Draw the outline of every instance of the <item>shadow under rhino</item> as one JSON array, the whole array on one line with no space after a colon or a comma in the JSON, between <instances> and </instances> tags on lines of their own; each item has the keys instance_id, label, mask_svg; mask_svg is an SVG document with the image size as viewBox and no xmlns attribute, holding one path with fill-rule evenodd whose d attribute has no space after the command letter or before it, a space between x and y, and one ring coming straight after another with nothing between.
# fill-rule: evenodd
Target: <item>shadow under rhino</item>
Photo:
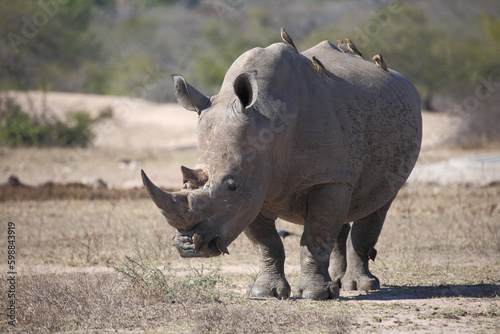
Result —
<instances>
[{"instance_id":1,"label":"shadow under rhino","mask_svg":"<svg viewBox=\"0 0 500 334\"><path fill-rule=\"evenodd\" d=\"M341 299L370 300L413 300L422 299L445 298L461 297L470 298L494 298L500 296L500 286L493 284L476 284L474 285L456 285L434 286L419 286L415 287L399 286L393 286L383 287L378 291L373 291L363 295L359 295L351 297L344 297Z\"/></svg>"}]
</instances>

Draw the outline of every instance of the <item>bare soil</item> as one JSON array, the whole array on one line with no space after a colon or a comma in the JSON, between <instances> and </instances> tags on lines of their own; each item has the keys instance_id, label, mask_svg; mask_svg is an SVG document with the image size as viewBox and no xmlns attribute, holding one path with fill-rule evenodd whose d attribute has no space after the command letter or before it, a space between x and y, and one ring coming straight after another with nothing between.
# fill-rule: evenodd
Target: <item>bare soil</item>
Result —
<instances>
[{"instance_id":1,"label":"bare soil","mask_svg":"<svg viewBox=\"0 0 500 334\"><path fill-rule=\"evenodd\" d=\"M231 255L212 259L181 259L170 241L174 233L140 187L139 169L144 168L155 182L169 188L180 188L180 165L193 166L195 157L195 135L196 115L175 105L161 105L125 98L52 93L45 96L33 91L26 103L40 113L45 105L58 115L68 110L85 109L94 114L111 105L115 118L97 125L99 135L94 147L83 150L58 149L0 148L0 183L7 183L9 176L16 175L24 186L7 185L0 187L0 218L4 227L0 232L1 280L6 282L6 223L16 222L16 235L19 307L17 330L32 332L85 332L89 331L150 332L217 332L226 333L263 332L448 333L499 333L500 327L500 186L439 185L416 183L407 184L395 200L377 245L378 255L370 267L382 284L381 290L367 293L341 291L339 300L322 302L247 298L245 289L258 273L257 259L248 240L241 235L229 248ZM216 270L222 277L216 288L225 294L216 302L197 302L194 298L174 303L154 294L146 295L130 288L111 267L121 265L126 256L135 257L137 251L145 253L159 269L169 264L166 274L180 280L193 268L201 272ZM444 115L424 113L424 143L419 164L457 157L493 151L462 151L446 146L457 122ZM302 227L279 221L277 226L293 234L283 240L287 254L286 273L292 288L299 275L299 244ZM0 331L13 330L3 317L0 321ZM0 293L5 296L7 285L2 283ZM20 99L27 99L24 95L12 92Z\"/></svg>"}]
</instances>

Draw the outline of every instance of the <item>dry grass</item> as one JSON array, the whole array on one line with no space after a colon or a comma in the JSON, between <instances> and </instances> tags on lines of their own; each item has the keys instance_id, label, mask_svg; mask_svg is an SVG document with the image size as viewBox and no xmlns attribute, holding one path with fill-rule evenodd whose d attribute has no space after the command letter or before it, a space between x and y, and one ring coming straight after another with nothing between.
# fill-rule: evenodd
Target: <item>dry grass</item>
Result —
<instances>
[{"instance_id":1,"label":"dry grass","mask_svg":"<svg viewBox=\"0 0 500 334\"><path fill-rule=\"evenodd\" d=\"M208 260L181 260L171 242L174 230L166 224L151 200L119 196L106 200L75 199L69 200L24 200L0 202L0 220L16 222L19 300L16 330L29 332L143 330L153 332L209 332L220 333L293 332L314 333L318 332L417 331L425 332L470 330L495 333L499 331L500 302L500 186L482 188L458 186L442 187L412 184L403 188L390 211L377 247L379 255L371 267L382 283L382 291L365 294L342 292L340 300L321 302L297 300L251 299L245 295L245 288L255 275L257 261L248 240L242 236L229 247L232 255ZM298 255L301 227L279 221L279 226L295 233L284 240L287 256L286 272L292 286L298 281ZM0 332L11 329L1 318ZM6 258L6 247L1 246L0 257ZM0 284L0 294L5 295L6 284ZM6 240L4 228L0 232L0 240ZM2 269L0 280L5 281L6 270Z\"/></svg>"},{"instance_id":2,"label":"dry grass","mask_svg":"<svg viewBox=\"0 0 500 334\"><path fill-rule=\"evenodd\" d=\"M153 278L137 277L136 281L125 280L116 273L87 274L83 273L62 275L51 273L22 275L17 285L23 296L18 305L16 330L32 332L81 331L114 331L118 330L133 331L139 330L169 332L190 331L202 333L252 333L263 332L268 333L297 332L309 328L314 328L313 332L345 333L350 327L349 317L340 309L332 310L325 306L339 303L333 300L319 308L313 303L306 301L253 300L223 292L219 286L226 284L221 278L213 273L203 274L198 272L190 275L168 277L173 273L168 271ZM13 330L3 320L0 326L0 331ZM169 287L165 288L162 281L168 282Z\"/></svg>"}]
</instances>

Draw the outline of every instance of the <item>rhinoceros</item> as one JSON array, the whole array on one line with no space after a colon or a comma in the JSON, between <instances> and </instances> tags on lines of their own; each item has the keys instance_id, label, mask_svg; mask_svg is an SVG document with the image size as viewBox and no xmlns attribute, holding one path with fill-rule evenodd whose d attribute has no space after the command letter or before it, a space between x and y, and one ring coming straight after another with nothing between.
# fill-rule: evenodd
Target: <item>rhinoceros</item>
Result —
<instances>
[{"instance_id":1,"label":"rhinoceros","mask_svg":"<svg viewBox=\"0 0 500 334\"><path fill-rule=\"evenodd\" d=\"M250 295L288 298L292 292L284 273L285 251L275 225L277 217L304 226L300 242L301 273L292 295L296 298L325 299L338 297L339 289L368 291L380 288L379 279L370 273L368 262L377 253L374 248L390 205L412 170L419 154L421 144L422 126L419 94L409 80L394 70L388 73L375 65L356 56L342 53L327 40L301 53L285 43L276 43L264 48L255 48L242 54L227 71L219 93L209 98L191 86L181 75L172 75L177 101L186 109L198 113L197 134L197 162L193 169L181 166L184 188L177 192L167 192L154 185L142 170L142 178L146 191L170 225L177 229L173 242L182 257L210 257L229 253L228 246L243 232L252 242L259 256L260 270L249 291ZM312 55L321 61L327 72L316 70L311 61Z\"/></svg>"}]
</instances>

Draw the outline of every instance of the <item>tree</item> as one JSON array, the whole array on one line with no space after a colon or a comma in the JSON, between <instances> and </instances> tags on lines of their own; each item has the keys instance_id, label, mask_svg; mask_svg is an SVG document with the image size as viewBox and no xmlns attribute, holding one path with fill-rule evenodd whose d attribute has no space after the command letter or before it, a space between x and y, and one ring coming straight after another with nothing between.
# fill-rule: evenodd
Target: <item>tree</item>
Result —
<instances>
[{"instance_id":1,"label":"tree","mask_svg":"<svg viewBox=\"0 0 500 334\"><path fill-rule=\"evenodd\" d=\"M0 11L5 14L5 24L0 27L1 42L0 65L0 89L36 89L70 91L78 91L84 89L86 82L82 82L82 77L78 70L84 61L94 61L100 58L100 45L88 31L92 13L93 1L85 1L71 0L62 5L57 0L36 1L21 0L17 1L0 1Z\"/></svg>"}]
</instances>

